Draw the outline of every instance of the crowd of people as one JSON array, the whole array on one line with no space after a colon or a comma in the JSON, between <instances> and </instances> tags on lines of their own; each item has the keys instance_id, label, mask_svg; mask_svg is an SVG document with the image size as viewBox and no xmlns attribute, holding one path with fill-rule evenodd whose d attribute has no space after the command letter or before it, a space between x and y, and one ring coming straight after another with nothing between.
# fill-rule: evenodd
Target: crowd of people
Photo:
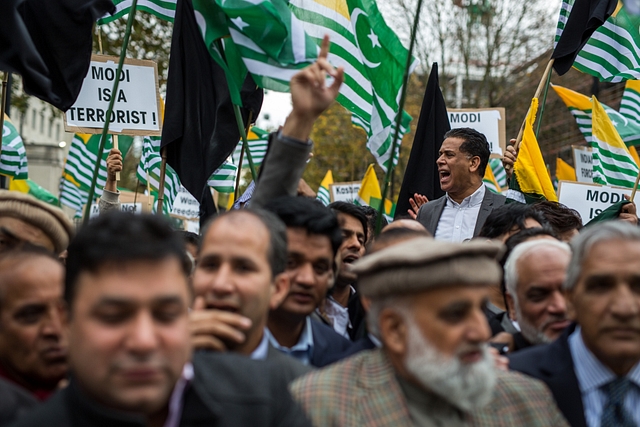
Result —
<instances>
[{"instance_id":1,"label":"crowd of people","mask_svg":"<svg viewBox=\"0 0 640 427\"><path fill-rule=\"evenodd\" d=\"M292 111L284 126L270 137L270 147L250 202L210 219L198 235L173 230L161 216L119 213L114 176L123 163L116 149L109 156L109 175L98 217L76 231L60 210L23 194L0 190L0 425L27 426L359 426L471 426L628 427L640 425L640 231L634 203L627 204L617 219L584 227L578 213L557 203L513 204L486 189L481 181L490 155L485 136L469 128L447 132L437 162L444 197L430 201L418 193L411 199L411 211L375 232L376 211L340 201L326 207L315 199L297 195L298 184L313 145L308 139L315 119L334 101L344 74L327 63L328 42L325 38L318 61L295 75L291 81ZM511 147L503 160L508 171L517 160L517 152Z\"/></svg>"}]
</instances>

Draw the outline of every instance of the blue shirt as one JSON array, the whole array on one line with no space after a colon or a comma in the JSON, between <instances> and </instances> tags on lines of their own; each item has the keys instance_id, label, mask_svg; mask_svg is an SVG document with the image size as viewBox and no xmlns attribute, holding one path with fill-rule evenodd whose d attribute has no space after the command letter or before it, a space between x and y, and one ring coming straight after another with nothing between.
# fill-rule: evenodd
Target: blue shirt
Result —
<instances>
[{"instance_id":1,"label":"blue shirt","mask_svg":"<svg viewBox=\"0 0 640 427\"><path fill-rule=\"evenodd\" d=\"M267 330L271 345L283 353L293 357L305 365L309 365L313 351L313 335L310 316L307 316L305 325L298 341L294 346L290 348L280 345L272 334Z\"/></svg>"},{"instance_id":2,"label":"blue shirt","mask_svg":"<svg viewBox=\"0 0 640 427\"><path fill-rule=\"evenodd\" d=\"M574 369L580 388L587 426L592 427L599 427L604 407L607 401L607 396L602 387L618 377L611 370L600 362L586 346L581 335L581 328L577 327L568 340L570 350L574 365ZM640 363L637 363L626 376L632 383L625 397L624 406L636 424L640 426Z\"/></svg>"},{"instance_id":3,"label":"blue shirt","mask_svg":"<svg viewBox=\"0 0 640 427\"><path fill-rule=\"evenodd\" d=\"M260 343L252 353L251 352L250 358L254 360L266 360L268 355L269 343L269 333L267 328L265 327L263 332L263 336Z\"/></svg>"}]
</instances>

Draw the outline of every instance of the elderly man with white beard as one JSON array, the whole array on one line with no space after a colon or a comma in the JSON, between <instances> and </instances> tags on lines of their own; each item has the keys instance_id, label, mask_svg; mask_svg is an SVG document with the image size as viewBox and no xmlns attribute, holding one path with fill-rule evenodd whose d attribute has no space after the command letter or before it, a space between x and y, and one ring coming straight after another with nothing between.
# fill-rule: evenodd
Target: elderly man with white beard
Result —
<instances>
[{"instance_id":1,"label":"elderly man with white beard","mask_svg":"<svg viewBox=\"0 0 640 427\"><path fill-rule=\"evenodd\" d=\"M459 243L442 242L426 237L419 237L386 248L365 257L354 264L354 271L358 274L360 292L372 301L368 316L369 330L379 337L383 346L379 349L360 353L342 362L298 379L291 386L294 397L303 407L315 426L374 427L428 426L492 426L564 427L568 426L545 385L515 373L497 370L486 343L491 334L483 310L489 300L490 287L499 284L501 272L495 258L503 250L500 244L482 241Z\"/></svg>"}]
</instances>

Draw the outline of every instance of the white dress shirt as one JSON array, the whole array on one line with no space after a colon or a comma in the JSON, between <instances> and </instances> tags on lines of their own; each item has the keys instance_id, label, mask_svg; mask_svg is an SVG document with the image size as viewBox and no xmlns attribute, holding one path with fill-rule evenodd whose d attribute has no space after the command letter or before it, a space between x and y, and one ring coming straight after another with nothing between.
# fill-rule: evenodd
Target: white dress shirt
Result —
<instances>
[{"instance_id":1,"label":"white dress shirt","mask_svg":"<svg viewBox=\"0 0 640 427\"><path fill-rule=\"evenodd\" d=\"M482 201L485 195L486 188L483 183L474 193L467 197L460 203L455 202L447 192L446 197L446 202L435 233L434 239L452 242L461 242L473 238L475 228Z\"/></svg>"}]
</instances>

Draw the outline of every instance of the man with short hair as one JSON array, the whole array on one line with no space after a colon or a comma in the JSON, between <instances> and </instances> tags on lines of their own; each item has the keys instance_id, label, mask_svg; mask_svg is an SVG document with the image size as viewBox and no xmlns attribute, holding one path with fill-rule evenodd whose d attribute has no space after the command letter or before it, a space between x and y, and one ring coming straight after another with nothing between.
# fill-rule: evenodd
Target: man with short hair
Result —
<instances>
[{"instance_id":1,"label":"man with short hair","mask_svg":"<svg viewBox=\"0 0 640 427\"><path fill-rule=\"evenodd\" d=\"M369 315L370 329L376 332L382 342L382 349L361 353L331 367L308 374L292 383L292 392L316 425L367 426L504 426L566 426L565 422L544 385L520 375L496 370L493 359L486 345L490 332L482 310L488 299L488 286L499 281L501 272L495 259L502 247L492 242L476 241L463 244L437 241L427 237L418 237L383 249L365 257L354 266L362 294L371 299Z\"/></svg>"},{"instance_id":2,"label":"man with short hair","mask_svg":"<svg viewBox=\"0 0 640 427\"><path fill-rule=\"evenodd\" d=\"M279 350L296 358L304 364L321 367L333 361L333 355L342 353L351 345L350 341L338 334L330 327L312 319L310 315L325 298L328 290L333 286L336 272L336 256L342 241L342 233L336 215L329 209L316 200L302 197L282 197L269 202L264 208L276 214L286 224L288 260L285 273L289 278L291 289L280 306L270 312L268 323L271 344Z\"/></svg>"},{"instance_id":3,"label":"man with short hair","mask_svg":"<svg viewBox=\"0 0 640 427\"><path fill-rule=\"evenodd\" d=\"M549 228L548 224L543 214L533 209L528 205L517 203L509 203L493 210L488 216L477 237L482 237L499 240L503 243L511 236L522 230L533 228Z\"/></svg>"},{"instance_id":4,"label":"man with short hair","mask_svg":"<svg viewBox=\"0 0 640 427\"><path fill-rule=\"evenodd\" d=\"M83 227L69 246L65 284L65 296L69 309L69 363L71 378L68 386L34 411L18 421L17 426L125 426L264 425L307 425L307 421L287 392L287 382L277 368L239 356L199 352L192 356L187 309L192 298L187 279L191 267L183 255L184 247L180 238L162 217L114 212L102 215Z\"/></svg>"},{"instance_id":5,"label":"man with short hair","mask_svg":"<svg viewBox=\"0 0 640 427\"><path fill-rule=\"evenodd\" d=\"M569 315L576 323L565 330L562 336L553 343L524 350L510 357L510 367L545 382L551 390L559 407L572 426L640 426L640 262L640 230L635 226L619 221L609 221L583 230L571 243L573 251L564 285Z\"/></svg>"},{"instance_id":6,"label":"man with short hair","mask_svg":"<svg viewBox=\"0 0 640 427\"><path fill-rule=\"evenodd\" d=\"M506 199L505 197L487 190L483 183L483 179L490 155L489 145L484 135L473 129L467 128L460 128L447 131L436 161L439 173L441 189L446 192L445 196L426 203L420 207L416 218L436 239L454 242L461 242L477 236L486 219L493 209L503 205Z\"/></svg>"},{"instance_id":7,"label":"man with short hair","mask_svg":"<svg viewBox=\"0 0 640 427\"><path fill-rule=\"evenodd\" d=\"M64 268L52 253L45 248L23 243L12 250L0 255L0 377L5 379L23 388L40 400L48 399L57 389L59 383L67 376L67 334L64 324L65 313L63 295Z\"/></svg>"},{"instance_id":8,"label":"man with short hair","mask_svg":"<svg viewBox=\"0 0 640 427\"><path fill-rule=\"evenodd\" d=\"M518 322L521 332L514 334L514 347L512 351L517 351L530 346L551 342L558 338L570 324L567 315L566 303L562 289L571 255L571 250L567 244L553 239L540 239L522 243L514 248L505 265L506 298L511 319Z\"/></svg>"},{"instance_id":9,"label":"man with short hair","mask_svg":"<svg viewBox=\"0 0 640 427\"><path fill-rule=\"evenodd\" d=\"M23 242L27 242L37 246L43 247L57 255L61 254L66 248L74 232L74 226L64 213L58 208L38 200L30 195L14 191L0 190L0 250L4 247L12 247Z\"/></svg>"}]
</instances>

